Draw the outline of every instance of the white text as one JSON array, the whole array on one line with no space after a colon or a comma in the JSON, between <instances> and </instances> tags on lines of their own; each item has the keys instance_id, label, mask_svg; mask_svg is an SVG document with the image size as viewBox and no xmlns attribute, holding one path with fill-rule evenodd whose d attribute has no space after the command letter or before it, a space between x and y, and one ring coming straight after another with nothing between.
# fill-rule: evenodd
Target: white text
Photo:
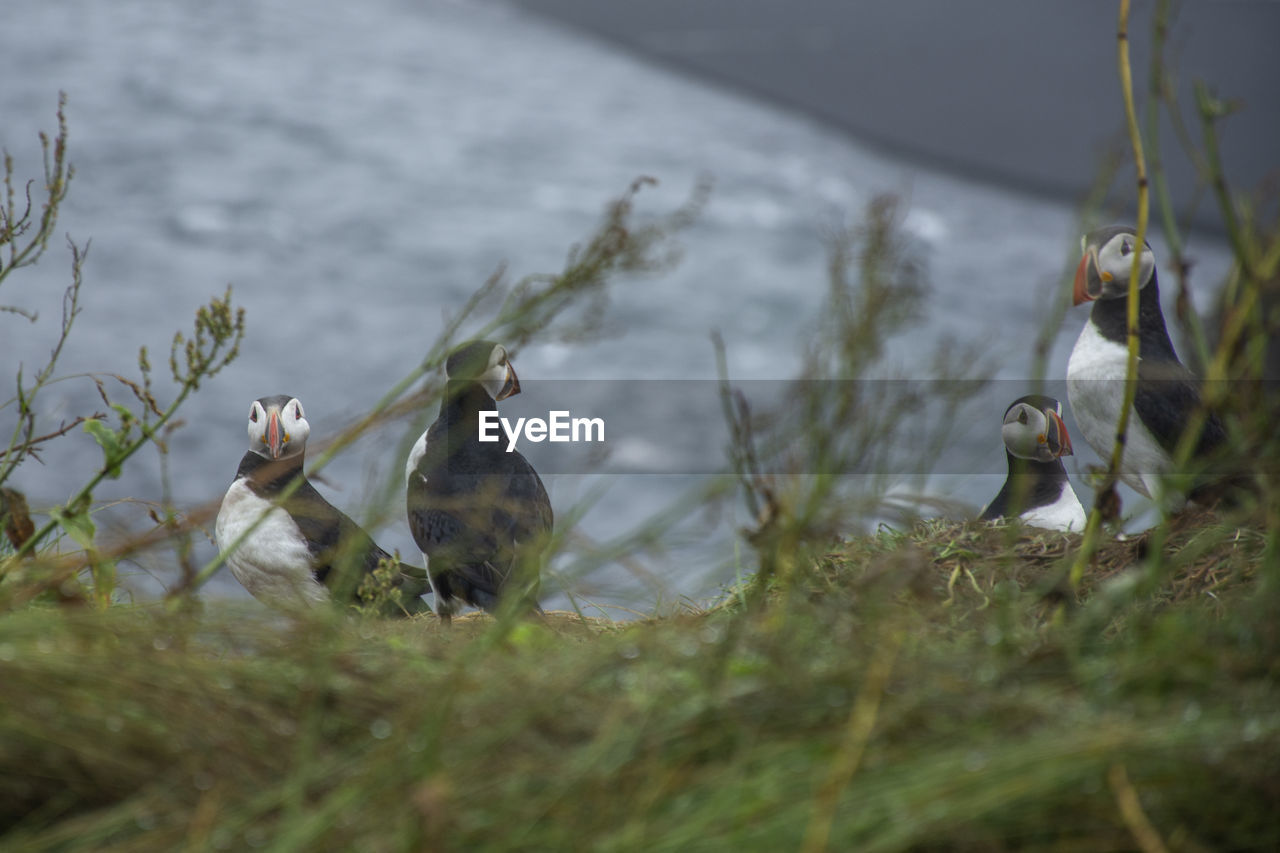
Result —
<instances>
[{"instance_id":1,"label":"white text","mask_svg":"<svg viewBox=\"0 0 1280 853\"><path fill-rule=\"evenodd\" d=\"M572 417L567 410L550 411L546 420L539 418L517 418L513 424L509 419L500 416L496 410L479 412L478 441L483 442L497 442L502 439L498 432L499 426L507 439L506 453L514 451L518 440L522 437L537 444L545 440L553 442L604 442L604 418L588 418Z\"/></svg>"}]
</instances>

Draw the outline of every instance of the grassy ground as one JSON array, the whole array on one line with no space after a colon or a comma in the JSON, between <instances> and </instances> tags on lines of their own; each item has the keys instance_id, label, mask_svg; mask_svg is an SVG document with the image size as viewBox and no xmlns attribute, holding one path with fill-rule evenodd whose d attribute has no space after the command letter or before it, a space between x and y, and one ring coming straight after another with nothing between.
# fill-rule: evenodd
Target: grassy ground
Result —
<instances>
[{"instance_id":1,"label":"grassy ground","mask_svg":"<svg viewBox=\"0 0 1280 853\"><path fill-rule=\"evenodd\" d=\"M7 850L240 850L596 849L601 850L831 849L1266 850L1280 847L1280 584L1280 570L1261 530L1200 515L1103 549L1079 596L1058 583L1077 538L983 526L927 524L849 541L774 583L761 607L746 607L739 589L705 612L621 625L556 612L541 622L502 624L477 616L443 630L432 618L377 623L323 613L301 623L274 618L256 607L173 614L145 607L28 609L0 619L0 848Z\"/></svg>"}]
</instances>

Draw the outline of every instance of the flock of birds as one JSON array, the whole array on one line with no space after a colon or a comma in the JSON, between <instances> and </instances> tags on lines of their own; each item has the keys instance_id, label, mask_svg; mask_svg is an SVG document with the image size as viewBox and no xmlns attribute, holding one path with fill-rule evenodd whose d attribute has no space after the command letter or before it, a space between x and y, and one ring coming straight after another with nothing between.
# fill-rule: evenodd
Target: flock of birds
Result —
<instances>
[{"instance_id":1,"label":"flock of birds","mask_svg":"<svg viewBox=\"0 0 1280 853\"><path fill-rule=\"evenodd\" d=\"M415 443L406 464L406 511L411 532L423 555L424 569L395 561L358 525L322 497L302 472L309 428L301 402L284 394L254 400L247 421L250 445L223 500L216 522L216 539L234 576L252 595L267 604L287 609L337 598L360 601L360 582L384 565L388 584L401 592L396 612L411 614L428 610L421 596L432 591L437 615L447 621L461 603L494 612L503 604L536 612L540 564L552 531L553 511L540 476L520 453L479 439L479 414L521 390L505 347L490 341L472 341L454 350L446 361L446 392L437 418ZM1167 479L1183 432L1203 418L1194 456L1206 457L1226 440L1221 423L1212 415L1202 416L1198 382L1177 358L1161 311L1154 253L1130 227L1110 226L1085 235L1074 287L1074 304L1095 303L1072 352L1067 369L1068 398L1081 433L1100 455L1109 456L1123 400L1127 363L1127 296L1134 252L1138 252L1140 357L1136 391L1120 476L1133 489L1167 507L1202 496L1196 489L1180 495ZM1018 518L1025 524L1057 530L1083 530L1086 516L1061 459L1073 452L1059 400L1031 394L1012 402L1000 427L1008 461L1007 481L981 514L981 519Z\"/></svg>"}]
</instances>

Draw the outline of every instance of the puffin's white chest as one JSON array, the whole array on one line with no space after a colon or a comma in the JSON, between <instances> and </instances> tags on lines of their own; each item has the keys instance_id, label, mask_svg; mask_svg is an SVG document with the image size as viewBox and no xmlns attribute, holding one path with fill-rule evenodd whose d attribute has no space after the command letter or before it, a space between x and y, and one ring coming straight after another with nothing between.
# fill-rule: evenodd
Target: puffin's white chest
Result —
<instances>
[{"instance_id":1,"label":"puffin's white chest","mask_svg":"<svg viewBox=\"0 0 1280 853\"><path fill-rule=\"evenodd\" d=\"M407 459L405 474L407 484L412 482L415 471L422 458L426 453L428 441L428 431L424 431L415 443Z\"/></svg>"},{"instance_id":2,"label":"puffin's white chest","mask_svg":"<svg viewBox=\"0 0 1280 853\"><path fill-rule=\"evenodd\" d=\"M215 534L219 548L227 549L267 511L267 516L227 558L227 564L238 581L258 600L274 606L295 606L328 601L328 590L312 575L312 558L302 534L286 512L253 492L244 478L238 478L224 496L216 521Z\"/></svg>"},{"instance_id":3,"label":"puffin's white chest","mask_svg":"<svg viewBox=\"0 0 1280 853\"><path fill-rule=\"evenodd\" d=\"M1069 483L1064 483L1062 491L1057 500L1051 504L1027 510L1020 515L1020 520L1026 525L1053 530L1082 532L1085 526L1086 516L1083 507Z\"/></svg>"},{"instance_id":4,"label":"puffin's white chest","mask_svg":"<svg viewBox=\"0 0 1280 853\"><path fill-rule=\"evenodd\" d=\"M1110 457L1124 394L1127 360L1127 348L1103 337L1090 320L1085 325L1074 347L1068 363L1067 374L1068 397L1077 425L1089 444L1104 460ZM1160 476L1171 468L1171 459L1142 422L1135 411L1131 410L1127 440L1120 472L1123 481L1149 498L1161 493Z\"/></svg>"}]
</instances>

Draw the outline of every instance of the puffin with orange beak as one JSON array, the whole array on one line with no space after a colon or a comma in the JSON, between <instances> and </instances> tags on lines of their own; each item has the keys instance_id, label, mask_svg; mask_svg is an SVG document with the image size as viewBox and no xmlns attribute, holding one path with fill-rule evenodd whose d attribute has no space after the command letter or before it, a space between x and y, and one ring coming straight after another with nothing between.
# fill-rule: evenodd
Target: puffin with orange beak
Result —
<instances>
[{"instance_id":1,"label":"puffin with orange beak","mask_svg":"<svg viewBox=\"0 0 1280 853\"><path fill-rule=\"evenodd\" d=\"M1161 308L1155 257L1149 244L1138 245L1135 229L1125 226L1108 226L1089 233L1082 240L1082 256L1074 281L1074 305L1093 302L1091 313L1071 353L1067 371L1068 398L1080 431L1101 458L1110 458L1124 393L1127 363L1127 296L1135 253L1139 254L1137 268L1139 293L1137 386L1120 472L1121 480L1166 509L1177 509L1186 497L1201 499L1208 496L1211 484L1199 483L1187 492L1168 482L1179 441L1202 405L1199 382L1179 360L1168 333ZM1209 412L1197 440L1193 458L1204 459L1225 442L1225 432L1218 418Z\"/></svg>"},{"instance_id":2,"label":"puffin with orange beak","mask_svg":"<svg viewBox=\"0 0 1280 853\"><path fill-rule=\"evenodd\" d=\"M540 611L537 602L542 555L553 526L553 514L548 495L539 475L521 453L506 448L505 442L480 442L480 413L496 411L498 402L521 392L520 384L505 347L490 341L473 341L457 347L445 361L446 389L438 417L413 446L406 465L406 508L411 533L422 552L435 599L436 613L446 621L463 602L494 613L504 600L523 610Z\"/></svg>"},{"instance_id":3,"label":"puffin with orange beak","mask_svg":"<svg viewBox=\"0 0 1280 853\"><path fill-rule=\"evenodd\" d=\"M980 518L986 520L1014 517L1031 526L1056 530L1084 530L1085 512L1071 485L1061 457L1073 454L1069 436L1061 415L1061 403L1053 398L1041 395L1027 395L1014 401L1005 412L1001 431L1007 457L1008 473L1003 487L982 512Z\"/></svg>"},{"instance_id":4,"label":"puffin with orange beak","mask_svg":"<svg viewBox=\"0 0 1280 853\"><path fill-rule=\"evenodd\" d=\"M291 609L331 601L331 588L340 585L350 601L359 602L358 582L390 557L362 528L322 497L303 473L304 454L310 428L299 400L285 394L253 400L248 418L249 449L242 458L235 477L222 502L215 525L215 535L233 575L256 598L273 607ZM400 590L401 604L385 608L389 616L426 611L421 596L428 588L423 571L401 563L391 583ZM281 502L280 496L297 479L297 489Z\"/></svg>"}]
</instances>

